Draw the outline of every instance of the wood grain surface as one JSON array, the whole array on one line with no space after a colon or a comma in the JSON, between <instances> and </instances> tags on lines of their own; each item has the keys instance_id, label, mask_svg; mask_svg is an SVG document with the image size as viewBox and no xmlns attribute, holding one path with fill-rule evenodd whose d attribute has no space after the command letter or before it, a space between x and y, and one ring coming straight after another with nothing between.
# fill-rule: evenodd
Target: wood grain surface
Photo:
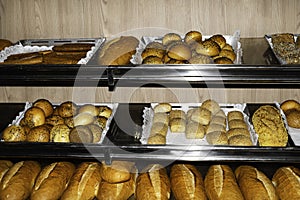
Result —
<instances>
[{"instance_id":1,"label":"wood grain surface","mask_svg":"<svg viewBox=\"0 0 300 200\"><path fill-rule=\"evenodd\" d=\"M198 30L202 32L206 35L218 33L226 34L230 34L239 29L242 37L261 37L267 33L285 32L300 33L300 0L150 0L49 0L0 0L0 38L5 38L13 41L17 41L21 39L45 38L94 37L104 36L108 37L118 35L130 34L139 36L144 34L151 35L172 31L182 33L192 30Z\"/></svg>"}]
</instances>

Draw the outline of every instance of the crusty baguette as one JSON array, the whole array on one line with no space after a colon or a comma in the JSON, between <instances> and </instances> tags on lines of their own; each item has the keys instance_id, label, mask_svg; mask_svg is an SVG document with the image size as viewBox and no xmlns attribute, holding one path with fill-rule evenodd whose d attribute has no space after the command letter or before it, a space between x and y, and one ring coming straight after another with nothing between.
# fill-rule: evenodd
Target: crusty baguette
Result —
<instances>
[{"instance_id":1,"label":"crusty baguette","mask_svg":"<svg viewBox=\"0 0 300 200\"><path fill-rule=\"evenodd\" d=\"M235 171L235 174L239 185L242 192L246 200L279 200L278 196L277 196L275 188L270 179L262 172L258 170L254 167L246 165L241 165L243 166L239 166Z\"/></svg>"},{"instance_id":2,"label":"crusty baguette","mask_svg":"<svg viewBox=\"0 0 300 200\"><path fill-rule=\"evenodd\" d=\"M101 164L96 162L84 162L79 165L76 170L67 188L63 194L61 198L61 200L91 200L95 198L98 192L99 185L101 181L101 177L100 172Z\"/></svg>"},{"instance_id":3,"label":"crusty baguette","mask_svg":"<svg viewBox=\"0 0 300 200\"><path fill-rule=\"evenodd\" d=\"M218 200L243 200L244 198L236 181L235 175L230 167L226 165L213 165L211 166L210 166L204 180L205 188L207 195L209 199Z\"/></svg>"},{"instance_id":4,"label":"crusty baguette","mask_svg":"<svg viewBox=\"0 0 300 200\"><path fill-rule=\"evenodd\" d=\"M6 60L4 60L4 64L39 64L43 62L43 56L37 52L32 52L30 53L26 53L16 54L8 56Z\"/></svg>"},{"instance_id":5,"label":"crusty baguette","mask_svg":"<svg viewBox=\"0 0 300 200\"><path fill-rule=\"evenodd\" d=\"M281 200L285 200L300 199L300 169L292 166L288 167L282 167L277 170L273 176L272 181L275 186L277 194L278 194Z\"/></svg>"},{"instance_id":6,"label":"crusty baguette","mask_svg":"<svg viewBox=\"0 0 300 200\"><path fill-rule=\"evenodd\" d=\"M69 162L57 162L50 164L43 168L37 179L33 190L31 196L31 200L54 200L59 199L62 194L66 188L75 170L75 165Z\"/></svg>"},{"instance_id":7,"label":"crusty baguette","mask_svg":"<svg viewBox=\"0 0 300 200\"><path fill-rule=\"evenodd\" d=\"M171 187L176 200L205 200L207 199L205 191L203 179L201 173L197 170L195 166L188 164L176 164L172 166L170 174Z\"/></svg>"},{"instance_id":8,"label":"crusty baguette","mask_svg":"<svg viewBox=\"0 0 300 200\"><path fill-rule=\"evenodd\" d=\"M153 164L155 165L150 165L143 169L139 175L136 182L136 193L135 191L136 200L168 200L170 197L171 190L170 181L168 177L166 169L162 166L158 164Z\"/></svg>"},{"instance_id":9,"label":"crusty baguette","mask_svg":"<svg viewBox=\"0 0 300 200\"><path fill-rule=\"evenodd\" d=\"M101 176L103 180L109 183L118 183L128 181L131 177L131 173L135 168L135 163L131 162L123 161L113 161L111 165L108 165L104 163L106 162L102 162L101 172Z\"/></svg>"},{"instance_id":10,"label":"crusty baguette","mask_svg":"<svg viewBox=\"0 0 300 200\"><path fill-rule=\"evenodd\" d=\"M11 161L7 160L0 160L0 183L2 179L6 173L13 165L13 163Z\"/></svg>"},{"instance_id":11,"label":"crusty baguette","mask_svg":"<svg viewBox=\"0 0 300 200\"><path fill-rule=\"evenodd\" d=\"M1 51L5 48L10 46L13 45L12 42L6 39L0 39L0 51Z\"/></svg>"},{"instance_id":12,"label":"crusty baguette","mask_svg":"<svg viewBox=\"0 0 300 200\"><path fill-rule=\"evenodd\" d=\"M51 54L47 54L43 56L43 64L77 64L80 59L80 57L76 56L69 56L57 55L54 53L49 53Z\"/></svg>"},{"instance_id":13,"label":"crusty baguette","mask_svg":"<svg viewBox=\"0 0 300 200\"><path fill-rule=\"evenodd\" d=\"M130 60L133 54L135 54L137 46L138 46L139 42L135 37L131 36L121 36L121 37L113 39L107 42L106 41L100 51L98 59L98 64L103 65L125 65L130 63Z\"/></svg>"},{"instance_id":14,"label":"crusty baguette","mask_svg":"<svg viewBox=\"0 0 300 200\"><path fill-rule=\"evenodd\" d=\"M39 163L35 161L20 161L12 166L9 170L4 176L0 185L0 199L3 200L7 199L8 200L23 200L27 199L30 195L34 185L36 178L41 170L41 167Z\"/></svg>"},{"instance_id":15,"label":"crusty baguette","mask_svg":"<svg viewBox=\"0 0 300 200\"><path fill-rule=\"evenodd\" d=\"M59 52L73 52L78 51L80 52L85 51L89 51L94 45L95 44L85 43L66 43L66 44L55 46L51 49L54 51Z\"/></svg>"}]
</instances>

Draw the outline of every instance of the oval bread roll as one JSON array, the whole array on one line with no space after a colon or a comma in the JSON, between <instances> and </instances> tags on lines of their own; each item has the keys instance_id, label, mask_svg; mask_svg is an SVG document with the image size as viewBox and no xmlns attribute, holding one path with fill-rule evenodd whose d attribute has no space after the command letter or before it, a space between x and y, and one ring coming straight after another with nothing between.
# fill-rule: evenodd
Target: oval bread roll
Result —
<instances>
[{"instance_id":1,"label":"oval bread roll","mask_svg":"<svg viewBox=\"0 0 300 200\"><path fill-rule=\"evenodd\" d=\"M131 177L131 173L135 168L134 164L133 162L121 161L113 161L110 166L104 163L106 162L102 162L102 166L100 172L101 172L101 176L103 180L109 183L118 183L128 181Z\"/></svg>"},{"instance_id":2,"label":"oval bread roll","mask_svg":"<svg viewBox=\"0 0 300 200\"><path fill-rule=\"evenodd\" d=\"M171 104L167 103L161 103L157 104L154 108L154 113L161 113L161 112L165 113L169 113L172 109L172 108Z\"/></svg>"},{"instance_id":3,"label":"oval bread roll","mask_svg":"<svg viewBox=\"0 0 300 200\"><path fill-rule=\"evenodd\" d=\"M172 166L170 175L171 187L176 200L205 200L207 199L205 191L203 179L201 173L197 170L195 166L188 164L176 164Z\"/></svg>"},{"instance_id":4,"label":"oval bread roll","mask_svg":"<svg viewBox=\"0 0 300 200\"><path fill-rule=\"evenodd\" d=\"M69 162L55 162L43 168L37 179L33 190L31 196L30 200L55 200L60 198L67 186L75 170L75 165Z\"/></svg>"},{"instance_id":5,"label":"oval bread roll","mask_svg":"<svg viewBox=\"0 0 300 200\"><path fill-rule=\"evenodd\" d=\"M237 120L244 120L244 116L242 112L235 110L237 111L230 111L227 113L227 117L228 121L239 119Z\"/></svg>"},{"instance_id":6,"label":"oval bread roll","mask_svg":"<svg viewBox=\"0 0 300 200\"><path fill-rule=\"evenodd\" d=\"M48 116L52 115L53 111L53 107L51 103L46 99L40 99L36 100L33 104L33 106L35 106L40 108L44 111L45 115L45 117L50 117Z\"/></svg>"},{"instance_id":7,"label":"oval bread roll","mask_svg":"<svg viewBox=\"0 0 300 200\"><path fill-rule=\"evenodd\" d=\"M41 108L37 107L33 107L35 106L31 107L27 110L25 112L24 116L26 124L31 128L37 126L43 125L45 123L45 119L46 119L44 111Z\"/></svg>"},{"instance_id":8,"label":"oval bread roll","mask_svg":"<svg viewBox=\"0 0 300 200\"><path fill-rule=\"evenodd\" d=\"M19 125L11 125L7 127L6 127L3 132L2 137L3 140L6 141L14 142L25 141L26 139L26 135L25 131L23 127Z\"/></svg>"}]
</instances>

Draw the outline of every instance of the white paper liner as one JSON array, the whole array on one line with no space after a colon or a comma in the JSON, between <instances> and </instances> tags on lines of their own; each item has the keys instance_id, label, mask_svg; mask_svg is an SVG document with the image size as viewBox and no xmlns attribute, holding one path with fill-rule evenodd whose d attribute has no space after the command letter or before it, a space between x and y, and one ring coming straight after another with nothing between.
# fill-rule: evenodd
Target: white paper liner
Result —
<instances>
[{"instance_id":1,"label":"white paper liner","mask_svg":"<svg viewBox=\"0 0 300 200\"><path fill-rule=\"evenodd\" d=\"M106 123L106 125L103 131L102 132L101 138L98 144L102 144L103 141L108 131L112 120L114 116L118 106L118 103L108 104L104 104L100 103L102 104L94 104L92 105L99 106L106 106L112 109L112 113L110 117L108 119ZM32 103L30 102L26 102L23 111L19 112L19 115L14 119L10 125L19 125L20 122L24 116L26 111L31 107L32 107ZM86 104L77 104L78 106L82 106ZM60 104L55 104L58 105ZM2 139L1 141L3 141Z\"/></svg>"},{"instance_id":2,"label":"white paper liner","mask_svg":"<svg viewBox=\"0 0 300 200\"><path fill-rule=\"evenodd\" d=\"M152 37L143 36L137 48L136 47L136 52L135 54L130 61L134 64L142 64L142 57L141 55L146 46L151 42L157 41L155 42L161 42L162 40L162 36ZM232 46L237 56L236 57L236 61L235 59L234 64L242 64L242 49L240 41L239 43L240 35L240 31L238 30L236 31L235 31L233 35L223 35L226 40L226 42ZM212 35L208 36L203 36L203 39L207 39L211 37ZM183 38L184 38L184 36L180 36Z\"/></svg>"},{"instance_id":3,"label":"white paper liner","mask_svg":"<svg viewBox=\"0 0 300 200\"><path fill-rule=\"evenodd\" d=\"M275 103L275 104L278 110L279 110L283 120L288 133L293 141L295 145L296 146L300 146L300 129L298 129L288 126L287 120L285 115L283 111L280 107L280 103L276 102Z\"/></svg>"},{"instance_id":4,"label":"white paper liner","mask_svg":"<svg viewBox=\"0 0 300 200\"><path fill-rule=\"evenodd\" d=\"M52 50L53 46L27 46L29 45L24 46L20 43L6 48L0 52L0 62L4 62L7 58L8 56L16 54L27 53L43 51L48 50ZM79 60L77 64L86 64L91 58L105 40L104 38L100 38L102 39L97 39L94 46L87 52L86 57Z\"/></svg>"},{"instance_id":5,"label":"white paper liner","mask_svg":"<svg viewBox=\"0 0 300 200\"><path fill-rule=\"evenodd\" d=\"M166 138L166 144L179 145L210 145L206 140L206 138L200 139L188 139L185 137L185 133L171 133L170 129L169 128ZM153 103L152 102L151 107L145 107L143 111L143 119L142 134L140 140L141 144L147 144L147 143L150 133L152 125L152 122L154 114L154 110L153 109L157 103ZM253 145L257 145L258 137L253 128L252 129L250 123L249 118L250 117L243 112L247 104L220 104L221 109L225 112L226 116L229 111L239 111L243 113L244 115L244 119L247 124L249 129L250 135ZM173 110L179 109L184 111L187 113L188 110L196 107L200 107L202 103L171 103L172 107L174 107Z\"/></svg>"}]
</instances>

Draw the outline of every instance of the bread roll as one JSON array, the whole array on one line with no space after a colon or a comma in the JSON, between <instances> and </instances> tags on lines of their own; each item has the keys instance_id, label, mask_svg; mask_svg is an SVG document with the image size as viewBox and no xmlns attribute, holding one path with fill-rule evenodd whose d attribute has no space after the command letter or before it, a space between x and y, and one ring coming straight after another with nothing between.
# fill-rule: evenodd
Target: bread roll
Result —
<instances>
[{"instance_id":1,"label":"bread roll","mask_svg":"<svg viewBox=\"0 0 300 200\"><path fill-rule=\"evenodd\" d=\"M175 33L168 33L164 35L162 39L162 43L165 47L166 46L173 42L180 41L182 40L181 36L179 34Z\"/></svg>"},{"instance_id":2,"label":"bread roll","mask_svg":"<svg viewBox=\"0 0 300 200\"><path fill-rule=\"evenodd\" d=\"M98 107L99 111L99 117L104 117L108 119L109 119L112 114L112 108L111 108L107 106L100 106Z\"/></svg>"},{"instance_id":3,"label":"bread roll","mask_svg":"<svg viewBox=\"0 0 300 200\"><path fill-rule=\"evenodd\" d=\"M43 64L73 64L73 65L78 63L82 56L83 55L62 55L58 55L55 53L50 53L52 54L47 54L43 56ZM63 54L65 54L64 52Z\"/></svg>"},{"instance_id":4,"label":"bread roll","mask_svg":"<svg viewBox=\"0 0 300 200\"><path fill-rule=\"evenodd\" d=\"M28 108L25 112L24 116L26 124L31 128L42 125L45 123L45 119L46 119L44 111L41 108L32 106L33 107Z\"/></svg>"},{"instance_id":5,"label":"bread roll","mask_svg":"<svg viewBox=\"0 0 300 200\"><path fill-rule=\"evenodd\" d=\"M99 128L105 129L106 127L107 121L108 119L107 118L102 116L98 116L94 122L96 124L99 126L101 127Z\"/></svg>"},{"instance_id":6,"label":"bread roll","mask_svg":"<svg viewBox=\"0 0 300 200\"><path fill-rule=\"evenodd\" d=\"M30 197L31 200L54 200L59 199L68 185L69 182L75 170L75 165L69 162L55 162L43 168L36 180L36 182L34 186L34 188Z\"/></svg>"},{"instance_id":7,"label":"bread roll","mask_svg":"<svg viewBox=\"0 0 300 200\"><path fill-rule=\"evenodd\" d=\"M299 182L300 176L300 171L298 168L291 166L287 167L282 167L277 170L273 176L272 181L276 189L276 191L280 199L283 200L300 199L300 180Z\"/></svg>"},{"instance_id":8,"label":"bread roll","mask_svg":"<svg viewBox=\"0 0 300 200\"><path fill-rule=\"evenodd\" d=\"M211 145L228 145L228 139L225 132L221 131L213 131L215 132L210 132L206 134L206 138L207 142Z\"/></svg>"},{"instance_id":9,"label":"bread roll","mask_svg":"<svg viewBox=\"0 0 300 200\"><path fill-rule=\"evenodd\" d=\"M168 177L166 169L162 166L158 164L154 164L148 166L142 170L138 177L136 181L136 190L135 192L136 200L168 200L170 197L171 190L170 181Z\"/></svg>"},{"instance_id":10,"label":"bread roll","mask_svg":"<svg viewBox=\"0 0 300 200\"><path fill-rule=\"evenodd\" d=\"M74 126L86 125L91 124L95 121L96 118L93 115L86 112L81 112L83 113L80 113L75 116L74 116L73 120L74 122Z\"/></svg>"},{"instance_id":11,"label":"bread roll","mask_svg":"<svg viewBox=\"0 0 300 200\"><path fill-rule=\"evenodd\" d=\"M41 108L44 112L46 118L50 116L51 114L52 116L53 110L53 106L51 102L46 99L40 99L36 100L33 104L33 106Z\"/></svg>"},{"instance_id":12,"label":"bread roll","mask_svg":"<svg viewBox=\"0 0 300 200\"><path fill-rule=\"evenodd\" d=\"M91 200L95 198L98 192L100 181L101 183L101 176L100 172L101 164L96 162L82 162L77 168L69 183L67 188L60 199L63 200Z\"/></svg>"},{"instance_id":13,"label":"bread roll","mask_svg":"<svg viewBox=\"0 0 300 200\"><path fill-rule=\"evenodd\" d=\"M221 49L231 50L229 51L234 51L233 47L229 44L227 42L226 45Z\"/></svg>"},{"instance_id":14,"label":"bread roll","mask_svg":"<svg viewBox=\"0 0 300 200\"><path fill-rule=\"evenodd\" d=\"M295 128L299 129L300 127L300 110L296 110L295 109L287 111L286 115L286 119L289 126Z\"/></svg>"},{"instance_id":15,"label":"bread roll","mask_svg":"<svg viewBox=\"0 0 300 200\"><path fill-rule=\"evenodd\" d=\"M190 45L195 42L199 43L202 42L202 34L198 31L189 31L189 32L185 34L184 41L186 43Z\"/></svg>"},{"instance_id":16,"label":"bread roll","mask_svg":"<svg viewBox=\"0 0 300 200\"><path fill-rule=\"evenodd\" d=\"M236 60L236 56L235 52L231 51L231 50L222 49L219 54L219 56L228 58L233 62Z\"/></svg>"},{"instance_id":17,"label":"bread roll","mask_svg":"<svg viewBox=\"0 0 300 200\"><path fill-rule=\"evenodd\" d=\"M280 107L285 114L286 114L288 110L300 110L300 105L298 101L294 100L285 100L285 101L281 103Z\"/></svg>"},{"instance_id":18,"label":"bread roll","mask_svg":"<svg viewBox=\"0 0 300 200\"><path fill-rule=\"evenodd\" d=\"M218 111L214 116L215 117L221 117L226 118L226 114L225 113L222 109Z\"/></svg>"},{"instance_id":19,"label":"bread roll","mask_svg":"<svg viewBox=\"0 0 300 200\"><path fill-rule=\"evenodd\" d=\"M213 117L210 122L210 125L215 124L220 125L226 128L226 123L227 125L226 120L226 118L225 117L217 116L213 116Z\"/></svg>"},{"instance_id":20,"label":"bread roll","mask_svg":"<svg viewBox=\"0 0 300 200\"><path fill-rule=\"evenodd\" d=\"M227 113L227 117L228 121L234 120L236 119L240 120L244 120L244 116L242 112L240 111L234 110L236 111L230 111Z\"/></svg>"},{"instance_id":21,"label":"bread roll","mask_svg":"<svg viewBox=\"0 0 300 200\"><path fill-rule=\"evenodd\" d=\"M43 61L43 56L37 52L31 52L29 53L25 53L15 54L8 56L6 60L3 62L6 64L41 64Z\"/></svg>"},{"instance_id":22,"label":"bread roll","mask_svg":"<svg viewBox=\"0 0 300 200\"><path fill-rule=\"evenodd\" d=\"M207 100L206 100L201 104L201 108L204 108L208 110L213 114L211 115L214 115L221 109L219 105L215 100L209 99Z\"/></svg>"},{"instance_id":23,"label":"bread roll","mask_svg":"<svg viewBox=\"0 0 300 200\"><path fill-rule=\"evenodd\" d=\"M111 165L108 165L104 163L106 162L102 162L102 166L100 172L101 172L101 176L103 180L109 183L118 183L128 181L131 177L131 171L132 173L135 169L135 165L133 162L121 161L112 161Z\"/></svg>"},{"instance_id":24,"label":"bread roll","mask_svg":"<svg viewBox=\"0 0 300 200\"><path fill-rule=\"evenodd\" d=\"M91 124L87 125L87 126L91 132L93 137L93 138L92 142L95 143L96 143L100 142L103 130L101 127L95 124Z\"/></svg>"},{"instance_id":25,"label":"bread roll","mask_svg":"<svg viewBox=\"0 0 300 200\"><path fill-rule=\"evenodd\" d=\"M48 124L54 126L60 124L65 124L65 119L58 115L53 115L51 116L46 118L45 123L46 124ZM73 121L73 116L72 119Z\"/></svg>"},{"instance_id":26,"label":"bread roll","mask_svg":"<svg viewBox=\"0 0 300 200\"><path fill-rule=\"evenodd\" d=\"M49 142L50 140L50 133L49 128L45 125L39 125L41 126L32 127L27 135L26 140L29 142Z\"/></svg>"},{"instance_id":27,"label":"bread roll","mask_svg":"<svg viewBox=\"0 0 300 200\"><path fill-rule=\"evenodd\" d=\"M92 143L93 141L93 135L90 129L86 126L80 125L81 126L76 126L71 130L69 134L69 138L70 142L77 143Z\"/></svg>"},{"instance_id":28,"label":"bread roll","mask_svg":"<svg viewBox=\"0 0 300 200\"><path fill-rule=\"evenodd\" d=\"M66 52L74 52L89 51L94 45L95 44L85 43L65 43L67 44L58 45L53 47L52 49L53 51Z\"/></svg>"},{"instance_id":29,"label":"bread roll","mask_svg":"<svg viewBox=\"0 0 300 200\"><path fill-rule=\"evenodd\" d=\"M219 57L214 57L214 63L217 64L233 64L233 61L230 59L226 57L222 57L218 56Z\"/></svg>"},{"instance_id":30,"label":"bread roll","mask_svg":"<svg viewBox=\"0 0 300 200\"><path fill-rule=\"evenodd\" d=\"M2 139L5 141L14 142L26 141L26 135L25 131L23 127L19 125L11 125L7 127L4 130L2 135Z\"/></svg>"},{"instance_id":31,"label":"bread roll","mask_svg":"<svg viewBox=\"0 0 300 200\"><path fill-rule=\"evenodd\" d=\"M243 135L247 137L250 137L250 133L248 129L240 128L231 128L233 129L229 129L226 133L228 138L238 135Z\"/></svg>"},{"instance_id":32,"label":"bread roll","mask_svg":"<svg viewBox=\"0 0 300 200\"><path fill-rule=\"evenodd\" d=\"M220 49L219 45L215 42L211 40L206 40L201 43L200 42L196 48L196 52L199 54L210 56L217 56L219 54L220 50Z\"/></svg>"},{"instance_id":33,"label":"bread roll","mask_svg":"<svg viewBox=\"0 0 300 200\"><path fill-rule=\"evenodd\" d=\"M139 43L138 39L132 36L122 36L114 39L104 43L104 46L101 48L98 60L99 65L126 65L130 63L130 58L131 60L132 55L134 55L136 51L136 49Z\"/></svg>"},{"instance_id":34,"label":"bread roll","mask_svg":"<svg viewBox=\"0 0 300 200\"><path fill-rule=\"evenodd\" d=\"M184 119L180 118L175 118L171 120L170 123L170 131L173 133L184 133L186 129L186 121Z\"/></svg>"},{"instance_id":35,"label":"bread roll","mask_svg":"<svg viewBox=\"0 0 300 200\"><path fill-rule=\"evenodd\" d=\"M160 48L150 48L146 47L143 51L141 55L143 60L143 62L146 58L150 57L154 56L152 57L157 57L161 59L163 58L165 54L165 50L164 47Z\"/></svg>"},{"instance_id":36,"label":"bread roll","mask_svg":"<svg viewBox=\"0 0 300 200\"><path fill-rule=\"evenodd\" d=\"M246 165L243 165L238 167L235 171L236 178L243 195L245 198L245 200L252 200L250 199L261 200L265 199L268 200L279 200L279 199L276 193L275 188L270 179L262 172L258 170L254 167Z\"/></svg>"},{"instance_id":37,"label":"bread roll","mask_svg":"<svg viewBox=\"0 0 300 200\"><path fill-rule=\"evenodd\" d=\"M223 125L218 124L214 124L210 123L207 127L206 129L206 133L215 132L226 132L226 127Z\"/></svg>"},{"instance_id":38,"label":"bread roll","mask_svg":"<svg viewBox=\"0 0 300 200\"><path fill-rule=\"evenodd\" d=\"M12 42L6 39L0 39L0 51L4 50L5 48L10 46L13 45Z\"/></svg>"},{"instance_id":39,"label":"bread roll","mask_svg":"<svg viewBox=\"0 0 300 200\"><path fill-rule=\"evenodd\" d=\"M170 46L167 53L170 58L181 61L185 60L189 60L192 56L192 52L189 46L186 44L182 42L177 42L179 43L174 43L174 45Z\"/></svg>"},{"instance_id":40,"label":"bread roll","mask_svg":"<svg viewBox=\"0 0 300 200\"><path fill-rule=\"evenodd\" d=\"M201 173L197 170L195 166L188 164L176 164L172 166L170 174L170 179L172 191L174 195L176 200L205 200L207 199L205 191L203 179Z\"/></svg>"},{"instance_id":41,"label":"bread roll","mask_svg":"<svg viewBox=\"0 0 300 200\"><path fill-rule=\"evenodd\" d=\"M152 136L156 134L160 134L161 135L166 136L168 131L168 125L164 123L160 122L157 122L153 124L152 125L150 133L150 136Z\"/></svg>"},{"instance_id":42,"label":"bread roll","mask_svg":"<svg viewBox=\"0 0 300 200\"><path fill-rule=\"evenodd\" d=\"M100 114L100 110L95 106L90 104L86 104L79 108L78 112L79 114L82 113L87 113L93 116L98 116Z\"/></svg>"},{"instance_id":43,"label":"bread roll","mask_svg":"<svg viewBox=\"0 0 300 200\"><path fill-rule=\"evenodd\" d=\"M243 135L237 135L230 137L228 140L228 144L234 146L253 146L252 139L251 141L250 137Z\"/></svg>"},{"instance_id":44,"label":"bread roll","mask_svg":"<svg viewBox=\"0 0 300 200\"><path fill-rule=\"evenodd\" d=\"M171 110L169 114L170 122L172 119L179 118L186 120L186 115L184 111L182 110Z\"/></svg>"},{"instance_id":45,"label":"bread roll","mask_svg":"<svg viewBox=\"0 0 300 200\"><path fill-rule=\"evenodd\" d=\"M161 58L154 56L149 56L144 59L143 60L142 64L163 64L163 60Z\"/></svg>"},{"instance_id":46,"label":"bread roll","mask_svg":"<svg viewBox=\"0 0 300 200\"><path fill-rule=\"evenodd\" d=\"M76 115L77 113L77 106L74 102L68 101L61 103L58 108L58 112L60 116L64 118L67 117L71 117Z\"/></svg>"},{"instance_id":47,"label":"bread roll","mask_svg":"<svg viewBox=\"0 0 300 200\"><path fill-rule=\"evenodd\" d=\"M154 108L154 113L161 113L161 112L165 113L169 113L172 109L172 108L171 104L167 103L161 103L157 104Z\"/></svg>"},{"instance_id":48,"label":"bread roll","mask_svg":"<svg viewBox=\"0 0 300 200\"><path fill-rule=\"evenodd\" d=\"M197 122L203 125L208 125L210 122L212 117L212 113L208 110L204 108L200 107L200 108L193 109L190 113L190 120Z\"/></svg>"},{"instance_id":49,"label":"bread roll","mask_svg":"<svg viewBox=\"0 0 300 200\"><path fill-rule=\"evenodd\" d=\"M235 175L230 167L226 165L213 165L211 166L210 166L204 180L205 188L207 195L209 199L218 200L243 200L244 198L236 181Z\"/></svg>"},{"instance_id":50,"label":"bread roll","mask_svg":"<svg viewBox=\"0 0 300 200\"><path fill-rule=\"evenodd\" d=\"M221 49L226 45L226 40L223 35L219 34L218 34L211 36L209 39L215 42L219 45Z\"/></svg>"},{"instance_id":51,"label":"bread roll","mask_svg":"<svg viewBox=\"0 0 300 200\"><path fill-rule=\"evenodd\" d=\"M25 200L29 197L31 193L36 179L38 175L41 170L41 167L39 163L35 161L20 161L22 162L15 163L7 172L4 176L0 185L0 199L5 200L5 199L10 200Z\"/></svg>"},{"instance_id":52,"label":"bread roll","mask_svg":"<svg viewBox=\"0 0 300 200\"><path fill-rule=\"evenodd\" d=\"M148 144L159 144L161 145L166 144L166 136L159 134L156 134L152 135L148 138L147 143Z\"/></svg>"},{"instance_id":53,"label":"bread roll","mask_svg":"<svg viewBox=\"0 0 300 200\"><path fill-rule=\"evenodd\" d=\"M247 124L244 120L239 119L236 119L228 121L228 125L229 129L239 128L248 129L248 125Z\"/></svg>"},{"instance_id":54,"label":"bread roll","mask_svg":"<svg viewBox=\"0 0 300 200\"><path fill-rule=\"evenodd\" d=\"M213 64L213 61L211 57L209 56L198 54L194 55L187 61L191 64Z\"/></svg>"},{"instance_id":55,"label":"bread roll","mask_svg":"<svg viewBox=\"0 0 300 200\"><path fill-rule=\"evenodd\" d=\"M186 124L186 128L185 135L187 139L200 139L204 138L205 134L205 127L199 123L193 121L189 121L187 125Z\"/></svg>"},{"instance_id":56,"label":"bread roll","mask_svg":"<svg viewBox=\"0 0 300 200\"><path fill-rule=\"evenodd\" d=\"M70 142L70 140L69 136L70 130L68 126L64 124L61 124L57 125L53 126L53 127L50 132L50 141L53 142Z\"/></svg>"},{"instance_id":57,"label":"bread roll","mask_svg":"<svg viewBox=\"0 0 300 200\"><path fill-rule=\"evenodd\" d=\"M153 124L158 123L159 123L159 122L167 125L168 127L169 121L169 115L166 113L155 113L153 117L153 121L152 122Z\"/></svg>"},{"instance_id":58,"label":"bread roll","mask_svg":"<svg viewBox=\"0 0 300 200\"><path fill-rule=\"evenodd\" d=\"M1 182L3 178L6 173L13 165L13 163L11 161L7 160L0 160L0 182Z\"/></svg>"}]
</instances>

